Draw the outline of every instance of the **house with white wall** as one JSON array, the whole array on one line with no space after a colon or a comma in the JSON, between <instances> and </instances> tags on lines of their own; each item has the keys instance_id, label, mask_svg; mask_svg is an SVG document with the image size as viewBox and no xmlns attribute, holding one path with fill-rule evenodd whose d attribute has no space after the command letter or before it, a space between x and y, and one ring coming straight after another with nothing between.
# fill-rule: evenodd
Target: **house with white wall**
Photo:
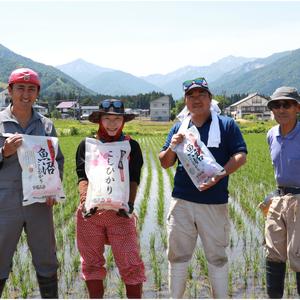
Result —
<instances>
[{"instance_id":1,"label":"house with white wall","mask_svg":"<svg viewBox=\"0 0 300 300\"><path fill-rule=\"evenodd\" d=\"M257 119L262 120L267 120L271 119L271 112L268 108L267 106L268 100L266 97L262 96L257 93L252 93L254 94L250 94L246 97L234 103L225 109L224 112L225 114L230 116L235 119L242 119L247 115L253 115L257 117Z\"/></svg>"},{"instance_id":2,"label":"house with white wall","mask_svg":"<svg viewBox=\"0 0 300 300\"><path fill-rule=\"evenodd\" d=\"M10 97L8 91L8 89L6 89L0 92L0 110L3 110L4 109L9 105L10 101Z\"/></svg>"},{"instance_id":3,"label":"house with white wall","mask_svg":"<svg viewBox=\"0 0 300 300\"><path fill-rule=\"evenodd\" d=\"M169 121L170 119L170 113L171 105L169 96L163 96L150 102L150 119L154 121Z\"/></svg>"}]
</instances>

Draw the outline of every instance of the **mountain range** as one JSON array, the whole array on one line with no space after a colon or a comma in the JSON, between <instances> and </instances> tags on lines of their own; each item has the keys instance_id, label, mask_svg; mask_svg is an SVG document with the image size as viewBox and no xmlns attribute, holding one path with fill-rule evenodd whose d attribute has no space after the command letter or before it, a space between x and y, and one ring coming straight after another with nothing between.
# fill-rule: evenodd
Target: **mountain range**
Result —
<instances>
[{"instance_id":1,"label":"mountain range","mask_svg":"<svg viewBox=\"0 0 300 300\"><path fill-rule=\"evenodd\" d=\"M201 77L205 77L209 84L210 88L214 94L220 94L229 96L233 94L251 93L256 92L263 95L269 95L278 87L284 85L297 87L300 91L300 49L297 49L273 54L265 58L251 58L228 56L217 61L207 66L187 66L166 74L154 74L138 78L127 73L115 70L102 70L96 74L94 73L95 77L84 84L90 89L102 93L114 95L124 95L134 93L144 93L147 88L167 94L172 94L174 99L178 99L183 96L182 87L182 82L186 80ZM84 60L80 60L68 64L69 66L74 64L74 68L81 64L81 68L88 65ZM75 78L70 68L67 74ZM64 66L57 66L63 71ZM145 82L153 86L147 86ZM75 77L83 84L78 77Z\"/></svg>"},{"instance_id":2,"label":"mountain range","mask_svg":"<svg viewBox=\"0 0 300 300\"><path fill-rule=\"evenodd\" d=\"M217 94L224 94L229 95L243 92L244 93L248 93L257 92L261 94L268 95L272 94L277 87L282 86L291 86L296 87L300 92L300 49L283 52L272 55L264 59L258 59L250 63L245 64L241 69L231 71L212 83L211 86L212 90Z\"/></svg>"},{"instance_id":3,"label":"mountain range","mask_svg":"<svg viewBox=\"0 0 300 300\"><path fill-rule=\"evenodd\" d=\"M116 96L117 95L136 95L140 93L148 93L154 91L160 92L163 90L161 88L143 79L122 71L106 68L101 67L91 63L87 62L82 59L78 59L74 61L63 65L55 66L60 70L72 77L84 85L88 88L100 94Z\"/></svg>"},{"instance_id":4,"label":"mountain range","mask_svg":"<svg viewBox=\"0 0 300 300\"><path fill-rule=\"evenodd\" d=\"M64 73L55 67L43 64L15 53L7 48L0 44L0 86L7 86L8 78L11 72L15 69L21 67L26 67L31 68L38 72L40 76L42 85L41 94L44 98L48 98L50 99L64 97L70 97L70 95L92 95L96 93L94 91L90 90L80 83L68 75Z\"/></svg>"},{"instance_id":5,"label":"mountain range","mask_svg":"<svg viewBox=\"0 0 300 300\"><path fill-rule=\"evenodd\" d=\"M246 58L242 57L228 56L213 63L208 66L187 66L179 69L173 72L163 75L157 74L144 77L144 79L158 86L168 93L171 93L175 99L182 97L183 93L182 88L182 84L185 80L189 79L193 79L199 77L205 77L209 83L214 81L220 78L224 74L239 67L248 62L255 60L255 58Z\"/></svg>"},{"instance_id":6,"label":"mountain range","mask_svg":"<svg viewBox=\"0 0 300 300\"><path fill-rule=\"evenodd\" d=\"M140 78L124 72L117 70L102 68L81 59L76 60L67 64L58 66L56 67L80 82L90 89L102 94L119 95L135 95L139 93L146 93L154 91L161 92L168 94L172 94L173 98L178 99L182 96L182 83L184 80L199 77L199 74L204 74L208 81L213 81L219 78L223 74L241 66L246 63L255 60L255 58L249 58L228 56L208 66L201 67L193 66L187 66L165 75L157 74L141 77ZM86 76L82 76L82 74L87 74Z\"/></svg>"},{"instance_id":7,"label":"mountain range","mask_svg":"<svg viewBox=\"0 0 300 300\"><path fill-rule=\"evenodd\" d=\"M207 66L187 66L164 75L156 74L140 77L118 70L98 66L81 59L55 67L43 64L15 53L0 44L0 88L6 85L8 76L13 69L22 66L32 68L40 74L42 83L42 91L41 95L46 98L72 97L69 95L86 96L101 94L115 96L144 94L154 91L172 95L175 100L183 96L181 85L184 80L200 77L206 78L213 93L227 95L257 92L264 95L269 95L278 87L284 85L294 86L300 90L300 49L292 50L273 54L265 58L251 58L228 56L217 61Z\"/></svg>"}]
</instances>

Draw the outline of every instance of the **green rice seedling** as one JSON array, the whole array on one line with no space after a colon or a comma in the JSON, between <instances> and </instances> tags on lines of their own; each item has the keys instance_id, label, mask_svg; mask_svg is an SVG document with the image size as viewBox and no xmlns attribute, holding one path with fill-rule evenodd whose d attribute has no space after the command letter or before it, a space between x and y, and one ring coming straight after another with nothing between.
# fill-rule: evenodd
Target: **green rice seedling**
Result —
<instances>
[{"instance_id":1,"label":"green rice seedling","mask_svg":"<svg viewBox=\"0 0 300 300\"><path fill-rule=\"evenodd\" d=\"M201 272L207 279L208 277L208 269L207 260L206 260L204 252L202 248L197 247L196 252L195 250L195 255L196 261L199 265L201 270Z\"/></svg>"},{"instance_id":2,"label":"green rice seedling","mask_svg":"<svg viewBox=\"0 0 300 300\"><path fill-rule=\"evenodd\" d=\"M244 289L247 289L248 285L249 273L250 262L250 258L246 250L245 252L244 250L243 254L244 260L244 264L243 277Z\"/></svg>"},{"instance_id":3,"label":"green rice seedling","mask_svg":"<svg viewBox=\"0 0 300 300\"><path fill-rule=\"evenodd\" d=\"M165 226L164 225L164 193L162 172L159 172L159 187L157 205L157 224L161 227Z\"/></svg>"},{"instance_id":4,"label":"green rice seedling","mask_svg":"<svg viewBox=\"0 0 300 300\"><path fill-rule=\"evenodd\" d=\"M56 232L56 243L58 248L61 248L62 247L64 243L63 242L63 234L62 229L58 229Z\"/></svg>"},{"instance_id":5,"label":"green rice seedling","mask_svg":"<svg viewBox=\"0 0 300 300\"><path fill-rule=\"evenodd\" d=\"M161 291L162 281L161 271L160 266L157 260L157 257L155 247L155 235L153 232L150 237L150 260L151 266L154 276L155 289L158 291Z\"/></svg>"},{"instance_id":6,"label":"green rice seedling","mask_svg":"<svg viewBox=\"0 0 300 300\"><path fill-rule=\"evenodd\" d=\"M75 223L73 219L71 219L67 226L67 235L69 242L70 248L72 249L75 243Z\"/></svg>"},{"instance_id":7,"label":"green rice seedling","mask_svg":"<svg viewBox=\"0 0 300 300\"><path fill-rule=\"evenodd\" d=\"M147 211L149 197L151 185L152 177L152 172L150 159L149 152L147 152L146 155L146 161L148 168L147 167L148 173L146 179L146 184L143 198L140 203L139 210L139 230L142 231L143 226L145 219Z\"/></svg>"},{"instance_id":8,"label":"green rice seedling","mask_svg":"<svg viewBox=\"0 0 300 300\"><path fill-rule=\"evenodd\" d=\"M251 299L255 299L256 297L256 295L255 290L252 290L250 296Z\"/></svg>"},{"instance_id":9,"label":"green rice seedling","mask_svg":"<svg viewBox=\"0 0 300 300\"><path fill-rule=\"evenodd\" d=\"M297 285L296 276L296 272L292 271L289 267L289 274L291 282L292 295L297 295Z\"/></svg>"},{"instance_id":10,"label":"green rice seedling","mask_svg":"<svg viewBox=\"0 0 300 300\"><path fill-rule=\"evenodd\" d=\"M106 268L109 272L110 271L114 269L114 259L111 247L109 247L107 252L106 255Z\"/></svg>"},{"instance_id":11,"label":"green rice seedling","mask_svg":"<svg viewBox=\"0 0 300 300\"><path fill-rule=\"evenodd\" d=\"M165 228L161 230L160 229L160 234L161 240L164 250L166 250L168 245L167 238L167 233L165 229Z\"/></svg>"},{"instance_id":12,"label":"green rice seedling","mask_svg":"<svg viewBox=\"0 0 300 300\"><path fill-rule=\"evenodd\" d=\"M260 270L260 266L259 262L260 258L258 248L255 248L255 252L253 261L252 266L253 270L254 278L258 278L258 277Z\"/></svg>"},{"instance_id":13,"label":"green rice seedling","mask_svg":"<svg viewBox=\"0 0 300 300\"><path fill-rule=\"evenodd\" d=\"M159 164L157 159L156 158L156 162L158 177L158 182L159 186L158 189L157 208L157 224L161 227L165 226L164 225L164 207L165 205L164 200L165 202L164 195L164 186L163 175L162 170Z\"/></svg>"},{"instance_id":14,"label":"green rice seedling","mask_svg":"<svg viewBox=\"0 0 300 300\"><path fill-rule=\"evenodd\" d=\"M33 292L34 288L34 283L36 283L36 279L32 280L31 276L30 275L30 265L31 261L28 259L27 259L24 264L22 268L20 279L20 290L21 298L28 298L29 295Z\"/></svg>"},{"instance_id":15,"label":"green rice seedling","mask_svg":"<svg viewBox=\"0 0 300 300\"><path fill-rule=\"evenodd\" d=\"M28 293L28 291L26 283L24 280L21 280L20 283L21 298L25 299L26 297L27 299Z\"/></svg>"},{"instance_id":16,"label":"green rice seedling","mask_svg":"<svg viewBox=\"0 0 300 300\"><path fill-rule=\"evenodd\" d=\"M64 250L63 252L61 248L57 253L57 257L59 262L61 263L59 263L59 267L58 271L60 272L63 272L64 271L65 263L65 259Z\"/></svg>"},{"instance_id":17,"label":"green rice seedling","mask_svg":"<svg viewBox=\"0 0 300 300\"><path fill-rule=\"evenodd\" d=\"M266 287L266 277L265 276L261 276L261 286L264 290ZM265 269L265 265L264 264L262 268L261 266L261 270L264 270Z\"/></svg>"},{"instance_id":18,"label":"green rice seedling","mask_svg":"<svg viewBox=\"0 0 300 300\"><path fill-rule=\"evenodd\" d=\"M151 252L155 252L155 235L153 232L150 236L150 250Z\"/></svg>"},{"instance_id":19,"label":"green rice seedling","mask_svg":"<svg viewBox=\"0 0 300 300\"><path fill-rule=\"evenodd\" d=\"M32 273L31 271L30 273L30 268L28 268L28 275L27 273L28 279L28 284L27 282L28 288L28 293L29 295L33 292L36 287L36 282L37 282L36 278L36 274L35 273L33 278Z\"/></svg>"},{"instance_id":20,"label":"green rice seedling","mask_svg":"<svg viewBox=\"0 0 300 300\"><path fill-rule=\"evenodd\" d=\"M186 286L185 295L189 298L198 298L196 297L197 289L197 281L193 279L193 266L190 264L189 263L188 269L188 273Z\"/></svg>"},{"instance_id":21,"label":"green rice seedling","mask_svg":"<svg viewBox=\"0 0 300 300\"><path fill-rule=\"evenodd\" d=\"M244 221L242 217L235 208L234 204L233 203L229 203L228 208L229 206L229 215L234 224L237 231L239 232L243 232L245 228L245 226Z\"/></svg>"},{"instance_id":22,"label":"green rice seedling","mask_svg":"<svg viewBox=\"0 0 300 300\"><path fill-rule=\"evenodd\" d=\"M291 276L295 274L291 274L290 270L289 263L286 270L285 281L285 292L288 297L291 297L293 293L294 288L293 285L292 280L294 276Z\"/></svg>"},{"instance_id":23,"label":"green rice seedling","mask_svg":"<svg viewBox=\"0 0 300 300\"><path fill-rule=\"evenodd\" d=\"M72 274L75 274L79 272L80 268L80 258L79 254L73 254L72 261Z\"/></svg>"},{"instance_id":24,"label":"green rice seedling","mask_svg":"<svg viewBox=\"0 0 300 300\"><path fill-rule=\"evenodd\" d=\"M232 297L233 295L233 267L230 267L228 275L228 293L229 297Z\"/></svg>"},{"instance_id":25,"label":"green rice seedling","mask_svg":"<svg viewBox=\"0 0 300 300\"><path fill-rule=\"evenodd\" d=\"M9 293L7 285L7 283L4 289L2 294L2 298L5 299L11 298L10 296L9 298Z\"/></svg>"},{"instance_id":26,"label":"green rice seedling","mask_svg":"<svg viewBox=\"0 0 300 300\"><path fill-rule=\"evenodd\" d=\"M287 296L287 298L291 297L292 293L292 288L290 283L289 280L285 280L285 292Z\"/></svg>"},{"instance_id":27,"label":"green rice seedling","mask_svg":"<svg viewBox=\"0 0 300 300\"><path fill-rule=\"evenodd\" d=\"M19 279L18 274L17 274L14 272L12 272L10 278L11 286L12 286L14 291L17 291L18 289L19 283Z\"/></svg>"},{"instance_id":28,"label":"green rice seedling","mask_svg":"<svg viewBox=\"0 0 300 300\"><path fill-rule=\"evenodd\" d=\"M158 187L157 208L157 224L161 227L163 227L164 223L164 208L165 204L164 193L164 182L162 168L161 168L157 153L158 153L157 145L158 145L157 139L151 137L150 142L150 147L156 168L157 172L158 180Z\"/></svg>"},{"instance_id":29,"label":"green rice seedling","mask_svg":"<svg viewBox=\"0 0 300 300\"><path fill-rule=\"evenodd\" d=\"M233 174L231 175L229 189L233 198L239 202L245 211L254 222L256 219L256 206L264 197L268 193L274 189L275 184L272 167L265 134L248 134L244 135L248 148L248 152L247 163L243 167Z\"/></svg>"},{"instance_id":30,"label":"green rice seedling","mask_svg":"<svg viewBox=\"0 0 300 300\"><path fill-rule=\"evenodd\" d=\"M65 272L64 278L65 280L65 285L66 293L68 293L71 287L72 283L72 273L70 272Z\"/></svg>"},{"instance_id":31,"label":"green rice seedling","mask_svg":"<svg viewBox=\"0 0 300 300\"><path fill-rule=\"evenodd\" d=\"M117 290L117 294L119 299L121 299L125 298L125 285L122 279L120 278L118 279Z\"/></svg>"},{"instance_id":32,"label":"green rice seedling","mask_svg":"<svg viewBox=\"0 0 300 300\"><path fill-rule=\"evenodd\" d=\"M188 271L187 269L188 273L187 279L189 280L193 280L193 267L190 263L188 266Z\"/></svg>"},{"instance_id":33,"label":"green rice seedling","mask_svg":"<svg viewBox=\"0 0 300 300\"><path fill-rule=\"evenodd\" d=\"M26 243L26 234L23 232L22 232L20 240L21 245L22 244Z\"/></svg>"},{"instance_id":34,"label":"green rice seedling","mask_svg":"<svg viewBox=\"0 0 300 300\"><path fill-rule=\"evenodd\" d=\"M172 190L174 187L174 173L172 169L173 168L169 168L166 170L170 183Z\"/></svg>"}]
</instances>

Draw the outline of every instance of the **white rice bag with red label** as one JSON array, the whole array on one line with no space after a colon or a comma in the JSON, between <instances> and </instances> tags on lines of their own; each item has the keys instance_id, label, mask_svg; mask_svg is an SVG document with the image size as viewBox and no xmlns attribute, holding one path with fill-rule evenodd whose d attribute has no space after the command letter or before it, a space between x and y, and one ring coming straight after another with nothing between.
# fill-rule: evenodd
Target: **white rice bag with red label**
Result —
<instances>
[{"instance_id":1,"label":"white rice bag with red label","mask_svg":"<svg viewBox=\"0 0 300 300\"><path fill-rule=\"evenodd\" d=\"M85 206L86 211L88 211L92 208L97 207L101 209L115 210L124 209L129 212L128 202L129 198L130 179L129 176L129 156L131 149L130 144L128 140L118 142L104 143L98 140L90 138L86 138L85 171L89 181Z\"/></svg>"},{"instance_id":2,"label":"white rice bag with red label","mask_svg":"<svg viewBox=\"0 0 300 300\"><path fill-rule=\"evenodd\" d=\"M196 187L201 190L199 186L203 183L208 182L213 176L225 174L225 171L223 167L217 163L215 159L205 144L201 141L199 132L195 126L192 126L184 131L184 138L183 142L177 145L174 149L180 161Z\"/></svg>"},{"instance_id":3,"label":"white rice bag with red label","mask_svg":"<svg viewBox=\"0 0 300 300\"><path fill-rule=\"evenodd\" d=\"M22 143L17 151L18 157L22 170L23 200L23 206L29 205L36 202L46 202L46 197L50 196L54 198L59 202L64 200L65 196L62 183L60 177L58 165L56 159L55 160L58 150L58 140L56 137L44 136L22 135Z\"/></svg>"}]
</instances>

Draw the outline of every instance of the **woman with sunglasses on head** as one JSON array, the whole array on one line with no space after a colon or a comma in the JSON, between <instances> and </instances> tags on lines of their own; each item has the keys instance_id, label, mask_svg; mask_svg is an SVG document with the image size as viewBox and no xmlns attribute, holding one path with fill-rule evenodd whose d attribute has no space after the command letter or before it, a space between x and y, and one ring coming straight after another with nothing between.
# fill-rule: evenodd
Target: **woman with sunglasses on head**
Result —
<instances>
[{"instance_id":1,"label":"woman with sunglasses on head","mask_svg":"<svg viewBox=\"0 0 300 300\"><path fill-rule=\"evenodd\" d=\"M86 283L90 298L103 298L104 292L103 281L106 275L104 252L106 244L110 244L117 267L126 287L127 298L142 298L142 284L146 280L144 266L140 253L135 220L132 216L137 189L140 182L140 175L143 162L143 158L139 144L128 136L124 135L123 131L124 123L132 120L136 115L125 113L123 101L113 99L108 99L101 102L99 106L99 111L93 112L89 117L90 121L99 125L96 141L88 138L82 141L78 147L76 155L76 167L80 197L80 203L77 213L77 244L81 256L82 276ZM94 186L103 188L100 197L105 203L108 194L113 200L115 196L126 200L118 210L109 204L96 206L86 209ZM99 154L100 158L89 160L89 149L93 143L97 145L95 149L100 149ZM90 176L96 165L100 168L100 176L94 177ZM122 190L121 183L127 185L128 194ZM120 147L115 157L112 148ZM108 149L112 149L105 153L102 147L107 147L110 142ZM106 178L100 177L103 173L107 174ZM102 171L100 165L106 165ZM128 146L126 151L123 145ZM129 155L128 159L123 158ZM116 182L120 182L119 186Z\"/></svg>"},{"instance_id":2,"label":"woman with sunglasses on head","mask_svg":"<svg viewBox=\"0 0 300 300\"><path fill-rule=\"evenodd\" d=\"M300 97L296 88L290 87L279 87L272 95L268 103L268 107L273 113L275 119L279 125L275 126L268 131L267 138L276 180L277 184L277 195L272 198L272 202L268 212L265 227L266 272L267 288L267 293L270 298L282 298L284 293L284 284L286 264L287 259L289 259L291 269L296 272L298 294L300 295L300 258L299 254L300 244L300 145L300 123L297 119L297 115L300 111Z\"/></svg>"}]
</instances>

